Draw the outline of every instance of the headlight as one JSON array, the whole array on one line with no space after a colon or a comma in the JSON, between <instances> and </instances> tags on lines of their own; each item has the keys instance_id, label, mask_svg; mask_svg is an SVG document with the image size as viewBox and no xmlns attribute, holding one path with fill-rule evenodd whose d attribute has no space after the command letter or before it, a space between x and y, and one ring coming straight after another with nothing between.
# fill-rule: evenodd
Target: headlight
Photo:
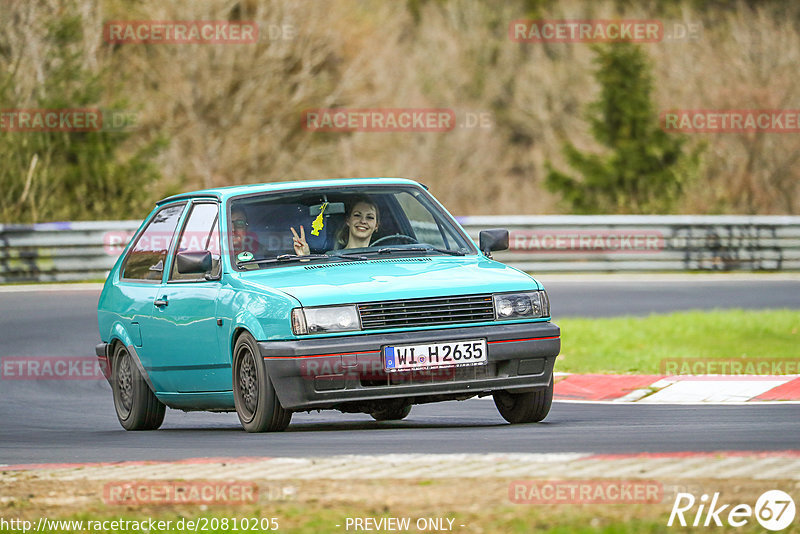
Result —
<instances>
[{"instance_id":1,"label":"headlight","mask_svg":"<svg viewBox=\"0 0 800 534\"><path fill-rule=\"evenodd\" d=\"M545 291L533 291L535 292L497 294L493 296L494 300L495 316L496 320L502 320L520 318L540 318L549 316L549 300Z\"/></svg>"},{"instance_id":2,"label":"headlight","mask_svg":"<svg viewBox=\"0 0 800 534\"><path fill-rule=\"evenodd\" d=\"M295 335L299 335L360 330L359 316L355 306L333 306L325 307L296 308L292 310L291 317L292 329Z\"/></svg>"}]
</instances>

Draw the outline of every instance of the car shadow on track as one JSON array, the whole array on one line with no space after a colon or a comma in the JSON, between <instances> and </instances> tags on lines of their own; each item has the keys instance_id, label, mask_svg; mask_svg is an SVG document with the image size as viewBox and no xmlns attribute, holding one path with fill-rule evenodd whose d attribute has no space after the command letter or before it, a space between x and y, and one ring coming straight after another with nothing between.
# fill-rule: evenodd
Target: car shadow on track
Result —
<instances>
[{"instance_id":1,"label":"car shadow on track","mask_svg":"<svg viewBox=\"0 0 800 534\"><path fill-rule=\"evenodd\" d=\"M558 424L545 422L520 425L511 425L502 421L498 422L430 421L396 421L386 422L364 421L349 421L335 422L315 422L293 423L283 432L263 434L276 436L287 434L317 432L377 431L408 430L476 429L487 428L517 428L552 427ZM175 434L181 432L186 433L209 432L244 432L240 425L224 426L212 426L182 425L162 428L155 433L162 433Z\"/></svg>"}]
</instances>

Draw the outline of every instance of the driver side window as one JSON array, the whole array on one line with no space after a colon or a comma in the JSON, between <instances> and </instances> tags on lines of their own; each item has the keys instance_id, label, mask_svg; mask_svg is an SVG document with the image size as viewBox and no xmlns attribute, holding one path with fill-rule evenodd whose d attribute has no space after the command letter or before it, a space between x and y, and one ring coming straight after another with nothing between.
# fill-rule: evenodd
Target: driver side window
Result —
<instances>
[{"instance_id":1,"label":"driver side window","mask_svg":"<svg viewBox=\"0 0 800 534\"><path fill-rule=\"evenodd\" d=\"M177 266L177 252L202 252L207 251L211 253L212 263L210 275L215 278L220 272L220 246L218 216L219 208L216 203L197 203L192 205L191 210L180 236L177 250L172 262L169 281L205 281L204 276L193 273L184 274L179 272Z\"/></svg>"}]
</instances>

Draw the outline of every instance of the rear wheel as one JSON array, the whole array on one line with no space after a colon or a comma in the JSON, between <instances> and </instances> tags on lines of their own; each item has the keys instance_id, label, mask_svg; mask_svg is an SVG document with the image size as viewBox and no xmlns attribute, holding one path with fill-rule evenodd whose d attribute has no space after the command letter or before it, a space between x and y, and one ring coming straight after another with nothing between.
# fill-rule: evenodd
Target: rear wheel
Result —
<instances>
[{"instance_id":1,"label":"rear wheel","mask_svg":"<svg viewBox=\"0 0 800 534\"><path fill-rule=\"evenodd\" d=\"M376 421L381 421L402 420L411 412L411 404L403 404L399 405L393 404L391 405L387 405L375 410L371 411L370 414Z\"/></svg>"},{"instance_id":2,"label":"rear wheel","mask_svg":"<svg viewBox=\"0 0 800 534\"><path fill-rule=\"evenodd\" d=\"M255 340L250 334L245 332L237 340L234 348L233 367L233 378L234 400L238 417L244 429L248 432L265 432L282 431L289 425L292 413L281 406L260 354Z\"/></svg>"},{"instance_id":3,"label":"rear wheel","mask_svg":"<svg viewBox=\"0 0 800 534\"><path fill-rule=\"evenodd\" d=\"M548 414L552 404L554 382L551 376L550 384L546 388L527 393L513 393L506 391L497 391L493 393L495 404L502 417L511 424L541 422Z\"/></svg>"},{"instance_id":4,"label":"rear wheel","mask_svg":"<svg viewBox=\"0 0 800 534\"><path fill-rule=\"evenodd\" d=\"M166 406L157 399L143 378L132 356L125 346L117 343L112 361L112 386L114 403L119 422L128 431L145 430L154 430L160 428L165 415Z\"/></svg>"}]
</instances>

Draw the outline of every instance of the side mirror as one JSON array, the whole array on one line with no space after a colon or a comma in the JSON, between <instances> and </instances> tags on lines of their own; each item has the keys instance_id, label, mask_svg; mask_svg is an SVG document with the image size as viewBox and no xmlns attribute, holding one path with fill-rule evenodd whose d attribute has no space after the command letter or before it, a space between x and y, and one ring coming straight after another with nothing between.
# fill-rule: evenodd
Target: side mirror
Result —
<instances>
[{"instance_id":1,"label":"side mirror","mask_svg":"<svg viewBox=\"0 0 800 534\"><path fill-rule=\"evenodd\" d=\"M200 251L198 252L179 252L176 258L176 262L178 273L183 274L203 274L212 270L212 256L210 251Z\"/></svg>"},{"instance_id":2,"label":"side mirror","mask_svg":"<svg viewBox=\"0 0 800 534\"><path fill-rule=\"evenodd\" d=\"M509 248L509 233L507 229L496 229L480 230L479 237L479 243L480 249L487 257L491 257L491 252L505 250Z\"/></svg>"}]
</instances>

